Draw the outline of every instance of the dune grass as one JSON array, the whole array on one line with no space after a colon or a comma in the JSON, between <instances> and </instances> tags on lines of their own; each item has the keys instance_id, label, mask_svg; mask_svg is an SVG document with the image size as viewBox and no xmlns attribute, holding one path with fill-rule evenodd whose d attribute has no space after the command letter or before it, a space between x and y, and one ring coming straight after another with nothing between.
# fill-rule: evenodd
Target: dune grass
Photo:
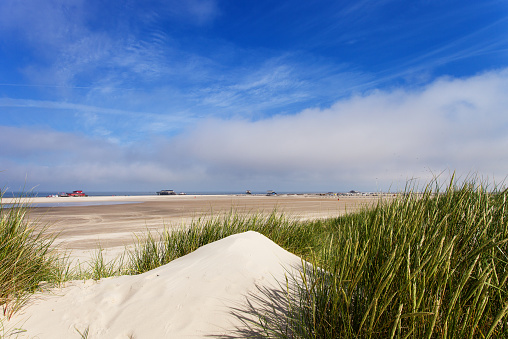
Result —
<instances>
[{"instance_id":1,"label":"dune grass","mask_svg":"<svg viewBox=\"0 0 508 339\"><path fill-rule=\"evenodd\" d=\"M271 215L229 213L214 217L194 220L190 226L182 229L141 235L135 248L126 252L124 261L105 263L100 250L88 270L70 274L64 261L55 259L49 252L51 239L44 239L25 222L26 207L2 211L2 231L18 235L2 236L2 253L8 253L7 246L25 248L11 258L27 257L35 260L26 269L13 258L10 265L2 259L1 269L16 277L0 282L10 287L1 294L4 305L23 291L33 291L39 281L59 281L76 277L97 279L113 275L142 273L163 265L202 246L234 234L251 230L259 232L287 250L302 257L313 265L313 269L288 282L287 309L275 314L259 314L259 330L268 338L493 338L508 337L508 221L507 190L497 190L472 180L459 186L453 180L443 190L433 182L421 195L410 188L393 199L380 201L376 206L336 218L310 221L298 221L275 211ZM28 278L27 272L38 272L35 278ZM17 281L27 281L24 287Z\"/></svg>"},{"instance_id":2,"label":"dune grass","mask_svg":"<svg viewBox=\"0 0 508 339\"><path fill-rule=\"evenodd\" d=\"M28 292L33 292L38 286L41 281L56 281L62 279L63 270L58 257L49 249L55 237L45 235L46 228L36 228L34 222L29 222L27 216L30 206L18 202L11 208L4 208L0 206L0 305L5 316L10 317L23 303Z\"/></svg>"},{"instance_id":3,"label":"dune grass","mask_svg":"<svg viewBox=\"0 0 508 339\"><path fill-rule=\"evenodd\" d=\"M374 208L327 221L329 232L326 237L327 246L314 249L313 271L307 274L288 300L290 307L284 316L259 317L267 337L286 338L508 338L508 221L507 191L491 191L473 181L456 188L453 182L443 191L427 189L422 196L409 192L392 201L380 203Z\"/></svg>"}]
</instances>

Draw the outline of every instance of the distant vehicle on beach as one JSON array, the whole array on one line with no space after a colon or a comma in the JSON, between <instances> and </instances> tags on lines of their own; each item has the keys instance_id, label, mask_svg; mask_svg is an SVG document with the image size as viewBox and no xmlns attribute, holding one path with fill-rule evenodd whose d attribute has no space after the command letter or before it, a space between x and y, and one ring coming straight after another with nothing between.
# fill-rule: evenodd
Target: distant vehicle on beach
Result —
<instances>
[{"instance_id":1,"label":"distant vehicle on beach","mask_svg":"<svg viewBox=\"0 0 508 339\"><path fill-rule=\"evenodd\" d=\"M71 193L61 193L57 195L60 197L86 197L87 195L81 190L76 190Z\"/></svg>"},{"instance_id":2,"label":"distant vehicle on beach","mask_svg":"<svg viewBox=\"0 0 508 339\"><path fill-rule=\"evenodd\" d=\"M268 190L266 195L269 196L274 196L278 194L276 192L272 190Z\"/></svg>"},{"instance_id":3,"label":"distant vehicle on beach","mask_svg":"<svg viewBox=\"0 0 508 339\"><path fill-rule=\"evenodd\" d=\"M156 192L158 196L159 195L175 195L177 194L173 191L175 190L162 190L158 192Z\"/></svg>"}]
</instances>

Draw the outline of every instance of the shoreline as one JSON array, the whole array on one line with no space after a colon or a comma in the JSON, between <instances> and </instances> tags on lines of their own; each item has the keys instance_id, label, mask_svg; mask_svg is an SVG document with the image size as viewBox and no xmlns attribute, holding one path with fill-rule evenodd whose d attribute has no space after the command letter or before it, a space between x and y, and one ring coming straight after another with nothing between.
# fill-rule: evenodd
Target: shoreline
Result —
<instances>
[{"instance_id":1,"label":"shoreline","mask_svg":"<svg viewBox=\"0 0 508 339\"><path fill-rule=\"evenodd\" d=\"M227 198L234 197L257 198L261 197L274 198L282 198L286 197L297 198L349 199L377 199L385 197L392 197L397 193L370 193L350 195L343 193L334 194L314 193L283 193L274 195L260 194L186 194L182 195L178 194L174 195L93 195L81 197L2 197L0 200L1 205L24 204L34 205L41 204L54 204L59 203L63 204L72 203L84 203L91 202L95 203L104 202L136 202L159 201L166 199L176 200L180 199L201 198Z\"/></svg>"}]
</instances>

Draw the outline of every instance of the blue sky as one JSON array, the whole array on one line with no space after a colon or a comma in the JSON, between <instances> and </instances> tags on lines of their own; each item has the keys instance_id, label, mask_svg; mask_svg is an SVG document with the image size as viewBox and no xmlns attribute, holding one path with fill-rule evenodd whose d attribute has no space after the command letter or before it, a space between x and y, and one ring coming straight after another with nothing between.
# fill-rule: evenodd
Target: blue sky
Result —
<instances>
[{"instance_id":1,"label":"blue sky","mask_svg":"<svg viewBox=\"0 0 508 339\"><path fill-rule=\"evenodd\" d=\"M186 1L2 0L0 8L0 185L15 191L24 186L41 190L146 191L170 188L180 191L240 191L244 190L325 191L400 189L412 177L425 182L438 173L455 171L462 177L472 173L500 182L508 175L508 3L504 1L250 1L190 0Z\"/></svg>"}]
</instances>

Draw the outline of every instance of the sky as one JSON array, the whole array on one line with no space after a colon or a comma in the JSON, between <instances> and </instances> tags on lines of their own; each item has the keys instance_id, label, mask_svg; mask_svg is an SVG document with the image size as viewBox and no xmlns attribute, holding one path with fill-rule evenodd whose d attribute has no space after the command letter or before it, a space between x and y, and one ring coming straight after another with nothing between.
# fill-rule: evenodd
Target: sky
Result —
<instances>
[{"instance_id":1,"label":"sky","mask_svg":"<svg viewBox=\"0 0 508 339\"><path fill-rule=\"evenodd\" d=\"M507 0L375 0L341 1L125 0L1 0L0 5L0 187L14 191L24 188L42 191L156 191L162 189L197 192L276 191L294 192L402 190L408 182L425 182L454 173L463 179L475 174L489 182L503 182L508 174L508 4Z\"/></svg>"}]
</instances>

